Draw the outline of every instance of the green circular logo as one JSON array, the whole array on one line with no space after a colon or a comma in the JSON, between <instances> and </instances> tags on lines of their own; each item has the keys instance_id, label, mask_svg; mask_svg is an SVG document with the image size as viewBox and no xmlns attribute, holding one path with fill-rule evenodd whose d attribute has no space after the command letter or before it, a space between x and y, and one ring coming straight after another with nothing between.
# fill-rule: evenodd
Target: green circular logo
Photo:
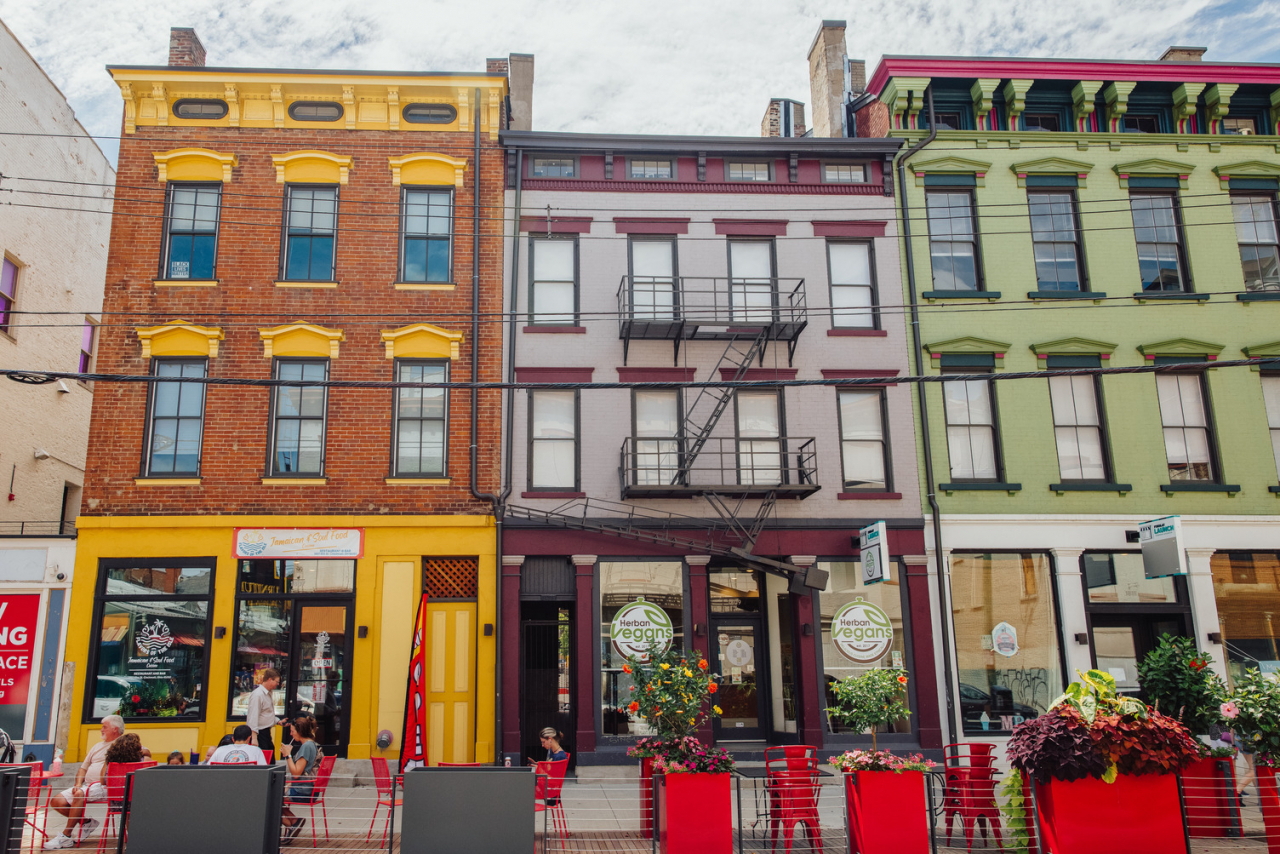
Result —
<instances>
[{"instance_id":1,"label":"green circular logo","mask_svg":"<svg viewBox=\"0 0 1280 854\"><path fill-rule=\"evenodd\" d=\"M848 659L856 664L871 665L877 663L888 653L893 644L894 634L892 623L887 613L877 606L858 597L856 600L841 607L832 618L831 629L831 638L838 651Z\"/></svg>"},{"instance_id":2,"label":"green circular logo","mask_svg":"<svg viewBox=\"0 0 1280 854\"><path fill-rule=\"evenodd\" d=\"M670 648L674 638L674 633L671 618L661 607L640 597L619 610L613 619L610 630L613 647L622 656L646 660L652 652L661 653Z\"/></svg>"}]
</instances>

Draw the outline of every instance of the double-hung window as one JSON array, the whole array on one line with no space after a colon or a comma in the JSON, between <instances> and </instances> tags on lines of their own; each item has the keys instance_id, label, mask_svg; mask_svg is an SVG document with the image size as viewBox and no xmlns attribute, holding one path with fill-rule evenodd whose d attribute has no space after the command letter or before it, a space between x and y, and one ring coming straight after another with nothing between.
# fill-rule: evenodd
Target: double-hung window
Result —
<instances>
[{"instance_id":1,"label":"double-hung window","mask_svg":"<svg viewBox=\"0 0 1280 854\"><path fill-rule=\"evenodd\" d=\"M876 327L875 294L871 243L866 242L828 241L827 248L830 283L833 327L872 329Z\"/></svg>"},{"instance_id":2,"label":"double-hung window","mask_svg":"<svg viewBox=\"0 0 1280 854\"><path fill-rule=\"evenodd\" d=\"M578 394L574 391L530 391L529 399L531 411L530 424L529 471L530 489L534 491L577 491L579 479L578 428Z\"/></svg>"},{"instance_id":3,"label":"double-hung window","mask_svg":"<svg viewBox=\"0 0 1280 854\"><path fill-rule=\"evenodd\" d=\"M1197 481L1212 482L1216 480L1212 428L1203 372L1195 372L1162 374L1155 377L1170 481Z\"/></svg>"},{"instance_id":4,"label":"double-hung window","mask_svg":"<svg viewBox=\"0 0 1280 854\"><path fill-rule=\"evenodd\" d=\"M773 321L776 296L776 282L774 266L774 248L771 240L729 240L730 301L731 319L735 322L750 324L765 324Z\"/></svg>"},{"instance_id":5,"label":"double-hung window","mask_svg":"<svg viewBox=\"0 0 1280 854\"><path fill-rule=\"evenodd\" d=\"M844 490L885 491L888 487L889 462L884 413L884 391L879 389L838 391L839 418L843 472Z\"/></svg>"},{"instance_id":6,"label":"double-hung window","mask_svg":"<svg viewBox=\"0 0 1280 854\"><path fill-rule=\"evenodd\" d=\"M452 191L444 189L407 188L403 189L401 265L400 280L406 283L451 283Z\"/></svg>"},{"instance_id":7,"label":"double-hung window","mask_svg":"<svg viewBox=\"0 0 1280 854\"><path fill-rule=\"evenodd\" d=\"M270 475L277 477L323 477L327 394L326 386L302 385L282 385L276 387L274 395ZM322 382L328 379L329 362L325 359L276 359L274 378L285 381Z\"/></svg>"},{"instance_id":8,"label":"double-hung window","mask_svg":"<svg viewBox=\"0 0 1280 854\"><path fill-rule=\"evenodd\" d=\"M330 282L334 280L334 255L337 218L338 188L330 185L288 185L285 230L285 256L283 262L283 279L290 281L313 281Z\"/></svg>"},{"instance_id":9,"label":"double-hung window","mask_svg":"<svg viewBox=\"0 0 1280 854\"><path fill-rule=\"evenodd\" d=\"M1265 406L1273 454L1276 466L1278 479L1280 479L1280 374L1264 374L1261 379Z\"/></svg>"},{"instance_id":10,"label":"double-hung window","mask_svg":"<svg viewBox=\"0 0 1280 854\"><path fill-rule=\"evenodd\" d=\"M782 437L782 410L778 391L738 391L736 397L739 483L743 485L776 485L784 482Z\"/></svg>"},{"instance_id":11,"label":"double-hung window","mask_svg":"<svg viewBox=\"0 0 1280 854\"><path fill-rule=\"evenodd\" d=\"M9 333L16 297L18 270L17 264L5 257L0 260L0 332Z\"/></svg>"},{"instance_id":12,"label":"double-hung window","mask_svg":"<svg viewBox=\"0 0 1280 854\"><path fill-rule=\"evenodd\" d=\"M1108 478L1105 438L1099 380L1096 375L1051 375L1048 379L1060 476L1063 481L1085 481L1106 482ZM1048 356L1049 371L1086 367L1100 367L1100 358L1096 356Z\"/></svg>"},{"instance_id":13,"label":"double-hung window","mask_svg":"<svg viewBox=\"0 0 1280 854\"><path fill-rule=\"evenodd\" d=\"M92 320L86 319L83 324L79 357L78 362L78 373L89 373L94 363L96 332L96 325Z\"/></svg>"},{"instance_id":14,"label":"double-hung window","mask_svg":"<svg viewBox=\"0 0 1280 854\"><path fill-rule=\"evenodd\" d=\"M676 302L675 295L677 242L675 238L665 237L633 237L630 242L631 284L631 319L653 321L674 319Z\"/></svg>"},{"instance_id":15,"label":"double-hung window","mask_svg":"<svg viewBox=\"0 0 1280 854\"><path fill-rule=\"evenodd\" d=\"M981 288L973 192L967 189L930 190L926 194L926 206L930 240L933 286L935 290L975 291Z\"/></svg>"},{"instance_id":16,"label":"double-hung window","mask_svg":"<svg viewBox=\"0 0 1280 854\"><path fill-rule=\"evenodd\" d=\"M653 389L636 389L633 393L635 427L634 458L632 462L634 483L638 486L676 485L680 482L680 437L681 433L680 394L678 390Z\"/></svg>"},{"instance_id":17,"label":"double-hung window","mask_svg":"<svg viewBox=\"0 0 1280 854\"><path fill-rule=\"evenodd\" d=\"M993 380L973 380L953 380L943 382L944 406L951 474L952 481L1000 481L1001 465L996 426L995 392ZM978 367L958 367L950 369L944 368L943 373L966 374L987 373L991 370Z\"/></svg>"},{"instance_id":18,"label":"double-hung window","mask_svg":"<svg viewBox=\"0 0 1280 854\"><path fill-rule=\"evenodd\" d=\"M1028 192L1032 236L1038 291L1084 291L1079 234L1076 221L1076 200L1072 190L1063 189Z\"/></svg>"},{"instance_id":19,"label":"double-hung window","mask_svg":"<svg viewBox=\"0 0 1280 854\"><path fill-rule=\"evenodd\" d=\"M1130 196L1142 290L1158 292L1178 292L1188 290L1180 224L1175 196L1170 193L1135 193Z\"/></svg>"},{"instance_id":20,"label":"double-hung window","mask_svg":"<svg viewBox=\"0 0 1280 854\"><path fill-rule=\"evenodd\" d=\"M1276 205L1274 194L1233 194L1231 199L1245 283L1247 291L1271 291L1280 290L1280 239L1277 234Z\"/></svg>"},{"instance_id":21,"label":"double-hung window","mask_svg":"<svg viewBox=\"0 0 1280 854\"><path fill-rule=\"evenodd\" d=\"M530 248L531 259L530 264L531 277L530 296L530 323L536 325L574 325L577 315L577 239L570 237L558 238L532 238Z\"/></svg>"},{"instance_id":22,"label":"double-hung window","mask_svg":"<svg viewBox=\"0 0 1280 854\"><path fill-rule=\"evenodd\" d=\"M152 372L156 378L176 378L169 381L158 381L151 384L150 414L146 457L144 461L144 476L153 477L178 476L199 476L200 470L205 392L204 383L178 381L177 378L205 378L207 364L204 359L153 359Z\"/></svg>"},{"instance_id":23,"label":"double-hung window","mask_svg":"<svg viewBox=\"0 0 1280 854\"><path fill-rule=\"evenodd\" d=\"M170 183L166 237L164 245L165 254L160 278L174 280L211 280L215 278L216 255L221 189L220 184L196 184Z\"/></svg>"},{"instance_id":24,"label":"double-hung window","mask_svg":"<svg viewBox=\"0 0 1280 854\"><path fill-rule=\"evenodd\" d=\"M447 390L443 388L424 388L402 387L396 389L394 425L395 432L394 475L400 477L441 478L446 477L447 418ZM402 359L396 361L396 381L417 383L448 382L448 364L440 361Z\"/></svg>"}]
</instances>

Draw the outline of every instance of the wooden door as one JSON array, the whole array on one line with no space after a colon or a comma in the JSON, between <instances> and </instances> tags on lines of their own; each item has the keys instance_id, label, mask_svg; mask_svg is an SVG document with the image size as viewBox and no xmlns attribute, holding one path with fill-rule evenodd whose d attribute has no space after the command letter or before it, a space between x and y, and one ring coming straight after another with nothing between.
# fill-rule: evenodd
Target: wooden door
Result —
<instances>
[{"instance_id":1,"label":"wooden door","mask_svg":"<svg viewBox=\"0 0 1280 854\"><path fill-rule=\"evenodd\" d=\"M426 607L427 652L426 697L427 753L430 764L435 765L441 762L473 762L475 749L475 702L476 624L477 606L475 602L429 602Z\"/></svg>"}]
</instances>

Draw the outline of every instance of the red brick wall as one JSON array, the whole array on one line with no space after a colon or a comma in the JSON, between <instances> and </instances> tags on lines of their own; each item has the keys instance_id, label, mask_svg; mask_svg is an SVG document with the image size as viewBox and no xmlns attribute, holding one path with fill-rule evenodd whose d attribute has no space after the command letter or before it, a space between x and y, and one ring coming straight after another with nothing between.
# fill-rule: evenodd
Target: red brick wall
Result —
<instances>
[{"instance_id":1,"label":"red brick wall","mask_svg":"<svg viewBox=\"0 0 1280 854\"><path fill-rule=\"evenodd\" d=\"M204 67L206 59L206 51L193 28L178 28L171 28L168 65L174 66Z\"/></svg>"},{"instance_id":2,"label":"red brick wall","mask_svg":"<svg viewBox=\"0 0 1280 854\"><path fill-rule=\"evenodd\" d=\"M136 135L122 136L97 366L98 372L140 375L150 371L134 329L178 318L223 329L226 337L209 366L210 377L271 378L271 360L265 359L258 330L301 319L344 331L347 336L331 366L331 380L392 380L380 332L423 320L466 335L459 359L451 364L451 379L470 380L473 152L470 133L139 127ZM147 393L145 384L98 382L95 387L83 510L88 515L278 513L289 514L358 513L485 514L491 507L468 494L470 402L466 389L451 392L448 449L449 486L391 486L383 481L390 473L392 390L329 389L324 486L262 485L267 455L269 388L207 386L200 486L139 487ZM215 288L153 287L160 263L164 186L157 182L153 153L186 145L237 153L240 162L223 192ZM387 157L428 149L468 159L465 187L455 191L454 292L394 291L398 258L398 188L393 185ZM335 290L277 289L284 184L277 183L271 155L301 149L318 149L354 156L348 184L340 187ZM482 134L480 310L491 315L480 329L480 380L501 380L501 360L503 161L500 147ZM495 494L499 488L501 391L480 392L478 490Z\"/></svg>"},{"instance_id":3,"label":"red brick wall","mask_svg":"<svg viewBox=\"0 0 1280 854\"><path fill-rule=\"evenodd\" d=\"M886 106L881 101L875 101L870 104L856 111L855 116L857 133L858 137L882 138L890 136L890 127L889 114Z\"/></svg>"}]
</instances>

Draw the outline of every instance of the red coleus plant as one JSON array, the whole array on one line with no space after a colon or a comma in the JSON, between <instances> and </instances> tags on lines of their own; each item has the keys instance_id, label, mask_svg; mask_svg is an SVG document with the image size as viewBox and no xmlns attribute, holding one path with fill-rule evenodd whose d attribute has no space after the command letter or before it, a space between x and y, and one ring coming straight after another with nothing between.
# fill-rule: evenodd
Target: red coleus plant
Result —
<instances>
[{"instance_id":1,"label":"red coleus plant","mask_svg":"<svg viewBox=\"0 0 1280 854\"><path fill-rule=\"evenodd\" d=\"M1091 734L1097 748L1109 764L1114 764L1119 773L1138 775L1176 772L1199 757L1197 743L1182 724L1168 716L1151 711L1144 717L1133 715L1097 715L1091 729Z\"/></svg>"}]
</instances>

